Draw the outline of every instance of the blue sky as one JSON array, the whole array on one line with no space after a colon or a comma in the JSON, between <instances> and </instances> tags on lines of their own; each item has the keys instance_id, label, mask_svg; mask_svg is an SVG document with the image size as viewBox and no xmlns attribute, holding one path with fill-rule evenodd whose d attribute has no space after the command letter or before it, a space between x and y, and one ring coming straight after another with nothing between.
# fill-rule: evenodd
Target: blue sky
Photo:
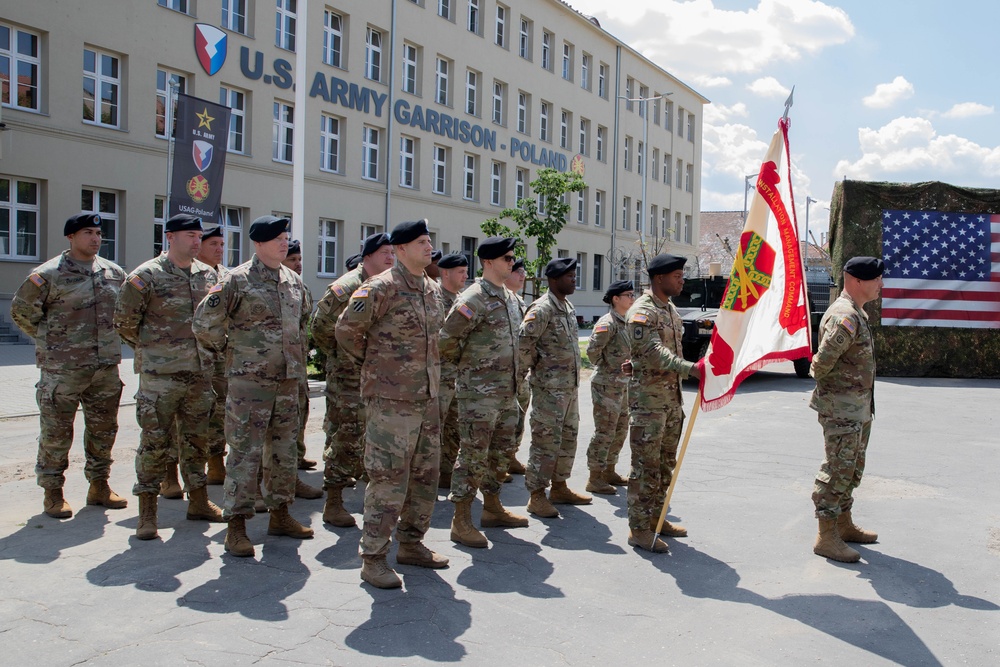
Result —
<instances>
[{"instance_id":1,"label":"blue sky","mask_svg":"<svg viewBox=\"0 0 1000 667\"><path fill-rule=\"evenodd\" d=\"M604 28L710 99L704 111L702 210L737 210L743 207L743 175L756 172L791 87L796 86L790 136L795 194L800 226L804 221L807 195L818 201L810 207L810 228L818 239L826 227L834 182L843 178L899 182L941 181L968 187L1000 187L1000 129L996 115L1000 94L997 60L1000 3L959 0L816 0L568 0L576 10L596 17Z\"/></svg>"}]
</instances>

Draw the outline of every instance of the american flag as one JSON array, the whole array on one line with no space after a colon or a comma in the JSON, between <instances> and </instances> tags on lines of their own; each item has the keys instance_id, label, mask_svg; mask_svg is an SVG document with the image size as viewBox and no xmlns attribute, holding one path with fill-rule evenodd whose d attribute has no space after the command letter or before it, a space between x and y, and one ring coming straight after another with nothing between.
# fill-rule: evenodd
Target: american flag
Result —
<instances>
[{"instance_id":1,"label":"american flag","mask_svg":"<svg viewBox=\"0 0 1000 667\"><path fill-rule=\"evenodd\" d=\"M929 211L883 210L883 230L882 252L886 267L882 297L882 324L893 326L1000 328L1000 215Z\"/></svg>"}]
</instances>

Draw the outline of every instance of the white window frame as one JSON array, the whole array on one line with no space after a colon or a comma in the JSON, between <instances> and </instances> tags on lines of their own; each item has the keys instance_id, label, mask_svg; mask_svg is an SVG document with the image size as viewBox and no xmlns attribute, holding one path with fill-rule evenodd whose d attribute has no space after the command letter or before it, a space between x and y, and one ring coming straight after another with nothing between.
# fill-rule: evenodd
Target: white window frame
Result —
<instances>
[{"instance_id":1,"label":"white window frame","mask_svg":"<svg viewBox=\"0 0 1000 667\"><path fill-rule=\"evenodd\" d=\"M586 258L586 253L577 253L576 256L577 261L576 272L576 289L579 291L586 290L584 281Z\"/></svg>"},{"instance_id":2,"label":"white window frame","mask_svg":"<svg viewBox=\"0 0 1000 667\"><path fill-rule=\"evenodd\" d=\"M573 67L573 45L567 42L563 42L562 65L562 78L568 81L572 81Z\"/></svg>"},{"instance_id":3,"label":"white window frame","mask_svg":"<svg viewBox=\"0 0 1000 667\"><path fill-rule=\"evenodd\" d=\"M167 100L171 98L170 81L175 80L179 83L177 93L186 93L187 76L176 71L158 67L156 71L156 100L154 130L154 134L157 138L168 139L169 133L167 126L169 119L175 117L177 98L173 97L173 110L167 111ZM161 128L161 117L162 119L162 131Z\"/></svg>"},{"instance_id":4,"label":"white window frame","mask_svg":"<svg viewBox=\"0 0 1000 667\"><path fill-rule=\"evenodd\" d=\"M341 139L343 118L321 113L321 133L320 170L334 173L342 173L341 162Z\"/></svg>"},{"instance_id":5,"label":"white window frame","mask_svg":"<svg viewBox=\"0 0 1000 667\"><path fill-rule=\"evenodd\" d=\"M523 168L517 168L515 175L515 205L519 206L520 200L525 199L528 195L528 171Z\"/></svg>"},{"instance_id":6,"label":"white window frame","mask_svg":"<svg viewBox=\"0 0 1000 667\"><path fill-rule=\"evenodd\" d=\"M440 145L435 145L433 150L432 163L433 179L432 192L436 194L447 195L449 182L448 175L448 165L449 149Z\"/></svg>"},{"instance_id":7,"label":"white window frame","mask_svg":"<svg viewBox=\"0 0 1000 667\"><path fill-rule=\"evenodd\" d=\"M564 109L561 111L560 124L560 142L559 144L561 148L568 149L570 144L569 135L569 127L571 120L571 113Z\"/></svg>"},{"instance_id":8,"label":"white window frame","mask_svg":"<svg viewBox=\"0 0 1000 667\"><path fill-rule=\"evenodd\" d=\"M577 222L580 224L586 224L586 188L577 192Z\"/></svg>"},{"instance_id":9,"label":"white window frame","mask_svg":"<svg viewBox=\"0 0 1000 667\"><path fill-rule=\"evenodd\" d=\"M439 16L448 20L452 20L451 10L452 12L451 4L451 0L438 0L438 5L437 12Z\"/></svg>"},{"instance_id":10,"label":"white window frame","mask_svg":"<svg viewBox=\"0 0 1000 667\"><path fill-rule=\"evenodd\" d=\"M272 161L291 164L293 155L294 111L294 105L278 100L274 100L273 106Z\"/></svg>"},{"instance_id":11,"label":"white window frame","mask_svg":"<svg viewBox=\"0 0 1000 667\"><path fill-rule=\"evenodd\" d=\"M527 94L522 91L518 91L518 108L517 131L523 134L529 134L529 108L530 102L528 94Z\"/></svg>"},{"instance_id":12,"label":"white window frame","mask_svg":"<svg viewBox=\"0 0 1000 667\"><path fill-rule=\"evenodd\" d=\"M9 48L0 48L0 63L6 62L6 72L10 76L5 97L0 98L0 102L3 106L21 110L37 112L41 110L41 101L42 87L41 83L42 67L40 54L41 50L41 36L37 33L5 23L0 23L0 30L7 32ZM30 84L26 87L34 92L33 97L34 106L21 104L21 93L24 69L29 72ZM26 37L29 44L33 45L34 53L24 53L21 49L21 36Z\"/></svg>"},{"instance_id":13,"label":"white window frame","mask_svg":"<svg viewBox=\"0 0 1000 667\"><path fill-rule=\"evenodd\" d=\"M492 119L493 123L503 126L505 123L504 113L507 87L504 83L494 79L493 90Z\"/></svg>"},{"instance_id":14,"label":"white window frame","mask_svg":"<svg viewBox=\"0 0 1000 667\"><path fill-rule=\"evenodd\" d=\"M541 67L546 70L551 71L552 69L551 52L551 43L553 35L547 31L543 31L542 40L542 48Z\"/></svg>"},{"instance_id":15,"label":"white window frame","mask_svg":"<svg viewBox=\"0 0 1000 667\"><path fill-rule=\"evenodd\" d=\"M402 91L416 95L417 93L419 52L417 47L411 43L404 42L402 52Z\"/></svg>"},{"instance_id":16,"label":"white window frame","mask_svg":"<svg viewBox=\"0 0 1000 667\"><path fill-rule=\"evenodd\" d=\"M400 135L400 178L399 183L400 187L412 189L416 189L416 171L415 167L416 161L417 139L406 135Z\"/></svg>"},{"instance_id":17,"label":"white window frame","mask_svg":"<svg viewBox=\"0 0 1000 667\"><path fill-rule=\"evenodd\" d=\"M507 41L507 34L506 30L507 22L507 17L509 14L509 8L499 3L497 6L495 26L495 44L506 49Z\"/></svg>"},{"instance_id":18,"label":"white window frame","mask_svg":"<svg viewBox=\"0 0 1000 667\"><path fill-rule=\"evenodd\" d=\"M478 84L479 74L476 70L467 69L467 74L465 84L465 112L470 115L474 116L478 116Z\"/></svg>"},{"instance_id":19,"label":"white window frame","mask_svg":"<svg viewBox=\"0 0 1000 667\"><path fill-rule=\"evenodd\" d=\"M220 88L220 104L230 109L230 124L228 130L227 146L230 153L243 154L248 153L246 141L248 135L246 119L247 99L248 95L245 91L222 84Z\"/></svg>"},{"instance_id":20,"label":"white window frame","mask_svg":"<svg viewBox=\"0 0 1000 667\"><path fill-rule=\"evenodd\" d=\"M662 164L663 167L662 176L663 183L669 186L672 184L672 155L664 153Z\"/></svg>"},{"instance_id":21,"label":"white window frame","mask_svg":"<svg viewBox=\"0 0 1000 667\"><path fill-rule=\"evenodd\" d=\"M157 0L157 4L162 7L185 14L189 14L189 0Z\"/></svg>"},{"instance_id":22,"label":"white window frame","mask_svg":"<svg viewBox=\"0 0 1000 667\"><path fill-rule=\"evenodd\" d=\"M642 200L636 200L635 217L635 230L638 234L642 232L643 218L642 214L643 210L643 204Z\"/></svg>"},{"instance_id":23,"label":"white window frame","mask_svg":"<svg viewBox=\"0 0 1000 667\"><path fill-rule=\"evenodd\" d=\"M338 254L339 238L342 221L328 218L320 218L317 239L317 259L317 277L334 277L338 275L339 262L337 258ZM332 265L333 271L325 270Z\"/></svg>"},{"instance_id":24,"label":"white window frame","mask_svg":"<svg viewBox=\"0 0 1000 667\"><path fill-rule=\"evenodd\" d=\"M383 35L381 31L368 25L366 32L365 63L365 77L373 81L380 82L382 70L381 66L382 58L382 47Z\"/></svg>"},{"instance_id":25,"label":"white window frame","mask_svg":"<svg viewBox=\"0 0 1000 667\"><path fill-rule=\"evenodd\" d=\"M670 211L668 208L662 208L661 211L661 219L660 236L664 239L669 238L669 233Z\"/></svg>"},{"instance_id":26,"label":"white window frame","mask_svg":"<svg viewBox=\"0 0 1000 667\"><path fill-rule=\"evenodd\" d=\"M694 114L688 113L687 118L687 134L686 136L687 140L693 142L694 140L694 130L695 118Z\"/></svg>"},{"instance_id":27,"label":"white window frame","mask_svg":"<svg viewBox=\"0 0 1000 667\"><path fill-rule=\"evenodd\" d=\"M691 215L684 215L684 243L688 244L688 245L692 244L693 230L693 220Z\"/></svg>"},{"instance_id":28,"label":"white window frame","mask_svg":"<svg viewBox=\"0 0 1000 667\"><path fill-rule=\"evenodd\" d=\"M242 250L243 208L223 205L221 213L223 237L225 242L224 264L229 268L233 268L242 264Z\"/></svg>"},{"instance_id":29,"label":"white window frame","mask_svg":"<svg viewBox=\"0 0 1000 667\"><path fill-rule=\"evenodd\" d=\"M121 127L122 115L123 82L122 77L122 59L118 56L106 51L94 48L84 47L84 67L83 76L84 84L89 81L93 82L94 92L91 111L94 117L90 119L86 118L88 98L84 87L83 123L117 129ZM108 107L114 111L112 123L102 121L105 96L102 92L106 89L113 94L113 103ZM117 75L105 71L104 63L105 57L113 62ZM93 55L94 63L94 70L88 70L86 64L88 52Z\"/></svg>"},{"instance_id":30,"label":"white window frame","mask_svg":"<svg viewBox=\"0 0 1000 667\"><path fill-rule=\"evenodd\" d=\"M247 6L248 0L222 0L222 8L221 23L223 28L240 34L247 35Z\"/></svg>"},{"instance_id":31,"label":"white window frame","mask_svg":"<svg viewBox=\"0 0 1000 667\"><path fill-rule=\"evenodd\" d=\"M631 199L631 197L624 195L622 203L622 230L630 230Z\"/></svg>"},{"instance_id":32,"label":"white window frame","mask_svg":"<svg viewBox=\"0 0 1000 667\"><path fill-rule=\"evenodd\" d=\"M7 198L0 201L0 209L6 213L7 221L7 253L0 247L0 259L18 261L37 261L40 256L41 235L40 224L40 205L42 186L39 181L3 175L0 179L7 182ZM20 253L21 239L28 236L34 236L34 254ZM20 201L21 184L30 184L34 191L34 202ZM21 234L21 217L32 218L33 232Z\"/></svg>"},{"instance_id":33,"label":"white window frame","mask_svg":"<svg viewBox=\"0 0 1000 667\"><path fill-rule=\"evenodd\" d=\"M644 171L644 151L645 147L643 142L641 140L637 142L637 149L636 153L637 163L637 174L643 175Z\"/></svg>"},{"instance_id":34,"label":"white window frame","mask_svg":"<svg viewBox=\"0 0 1000 667\"><path fill-rule=\"evenodd\" d=\"M519 56L527 60L531 61L531 42L532 22L522 16L520 19L519 42Z\"/></svg>"},{"instance_id":35,"label":"white window frame","mask_svg":"<svg viewBox=\"0 0 1000 667\"><path fill-rule=\"evenodd\" d=\"M605 63L600 63L599 67L598 90L599 97L606 99L608 98L607 79L608 71L608 67Z\"/></svg>"},{"instance_id":36,"label":"white window frame","mask_svg":"<svg viewBox=\"0 0 1000 667\"><path fill-rule=\"evenodd\" d=\"M380 174L380 139L381 135L379 129L369 125L365 125L362 129L362 178L365 180L378 181Z\"/></svg>"},{"instance_id":37,"label":"white window frame","mask_svg":"<svg viewBox=\"0 0 1000 667\"><path fill-rule=\"evenodd\" d=\"M118 232L120 228L120 199L119 192L112 190L84 186L81 190L81 212L99 214L102 222L102 242L99 253L101 257L113 262L118 262L118 251L119 243ZM114 210L107 210L102 199L102 195L109 195L114 203ZM88 197L89 192L89 204L83 199Z\"/></svg>"},{"instance_id":38,"label":"white window frame","mask_svg":"<svg viewBox=\"0 0 1000 667\"><path fill-rule=\"evenodd\" d=\"M481 35L480 6L479 0L468 0L468 16L467 27L469 31L477 35Z\"/></svg>"},{"instance_id":39,"label":"white window frame","mask_svg":"<svg viewBox=\"0 0 1000 667\"><path fill-rule=\"evenodd\" d=\"M631 170L631 145L632 139L630 136L626 136L624 140L623 156L624 158L624 168L627 170Z\"/></svg>"},{"instance_id":40,"label":"white window frame","mask_svg":"<svg viewBox=\"0 0 1000 667\"><path fill-rule=\"evenodd\" d=\"M539 140L544 141L550 141L550 136L548 124L549 118L549 103L542 100L540 107L540 121Z\"/></svg>"},{"instance_id":41,"label":"white window frame","mask_svg":"<svg viewBox=\"0 0 1000 667\"><path fill-rule=\"evenodd\" d=\"M591 54L583 53L581 60L581 88L589 91L591 87L590 78L590 73L592 58Z\"/></svg>"},{"instance_id":42,"label":"white window frame","mask_svg":"<svg viewBox=\"0 0 1000 667\"><path fill-rule=\"evenodd\" d=\"M477 156L466 152L463 161L463 199L470 201L477 201Z\"/></svg>"},{"instance_id":43,"label":"white window frame","mask_svg":"<svg viewBox=\"0 0 1000 667\"><path fill-rule=\"evenodd\" d=\"M337 68L343 68L344 39L344 16L328 9L324 11L322 62Z\"/></svg>"},{"instance_id":44,"label":"white window frame","mask_svg":"<svg viewBox=\"0 0 1000 667\"><path fill-rule=\"evenodd\" d=\"M685 191L690 193L693 192L694 184L694 164L687 164L685 167Z\"/></svg>"},{"instance_id":45,"label":"white window frame","mask_svg":"<svg viewBox=\"0 0 1000 667\"><path fill-rule=\"evenodd\" d=\"M295 52L297 14L296 10L297 6L296 0L276 0L276 11L275 18L276 22L275 43L277 47L288 51Z\"/></svg>"},{"instance_id":46,"label":"white window frame","mask_svg":"<svg viewBox=\"0 0 1000 667\"><path fill-rule=\"evenodd\" d=\"M492 161L491 168L491 192L490 203L494 206L503 206L503 179L504 165L497 161Z\"/></svg>"},{"instance_id":47,"label":"white window frame","mask_svg":"<svg viewBox=\"0 0 1000 667\"><path fill-rule=\"evenodd\" d=\"M604 148L605 144L605 138L606 128L599 125L597 129L596 142L596 159L602 162L606 162L606 156Z\"/></svg>"},{"instance_id":48,"label":"white window frame","mask_svg":"<svg viewBox=\"0 0 1000 667\"><path fill-rule=\"evenodd\" d=\"M450 70L451 62L444 58L439 57L436 59L435 78L435 101L439 104L449 106L450 104L449 98Z\"/></svg>"},{"instance_id":49,"label":"white window frame","mask_svg":"<svg viewBox=\"0 0 1000 667\"><path fill-rule=\"evenodd\" d=\"M604 223L603 217L603 213L605 196L605 192L601 190L596 190L595 193L594 216L594 227L603 227Z\"/></svg>"}]
</instances>

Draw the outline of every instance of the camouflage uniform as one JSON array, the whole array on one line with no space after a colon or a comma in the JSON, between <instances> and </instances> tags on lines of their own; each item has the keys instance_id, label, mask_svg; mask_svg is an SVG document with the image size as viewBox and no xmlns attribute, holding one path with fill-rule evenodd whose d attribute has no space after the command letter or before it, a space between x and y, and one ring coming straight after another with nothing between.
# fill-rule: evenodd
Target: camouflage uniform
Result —
<instances>
[{"instance_id":1,"label":"camouflage uniform","mask_svg":"<svg viewBox=\"0 0 1000 667\"><path fill-rule=\"evenodd\" d=\"M630 339L627 325L623 316L611 311L600 318L596 324L588 343L587 356L596 369L591 381L591 388L595 431L587 451L588 468L593 471L601 471L616 465L628 431L628 377L621 371L621 365L630 358Z\"/></svg>"},{"instance_id":2,"label":"camouflage uniform","mask_svg":"<svg viewBox=\"0 0 1000 667\"><path fill-rule=\"evenodd\" d=\"M683 423L681 380L687 377L695 365L682 359L683 322L670 300L662 301L648 290L631 307L625 317L630 340L633 371L629 386L631 470L627 494L629 528L635 531L646 531L657 517L676 465L676 455Z\"/></svg>"},{"instance_id":3,"label":"camouflage uniform","mask_svg":"<svg viewBox=\"0 0 1000 667\"><path fill-rule=\"evenodd\" d=\"M364 464L370 480L366 488L361 549L362 556L384 556L389 549L392 530L398 523L397 538L401 542L420 542L429 527L435 501L439 470L440 439L439 388L440 382L439 333L443 320L438 283L422 275L414 275L398 263L394 268L370 279L354 292L336 327L337 341L343 351L361 362L361 394L365 402L367 419L365 439Z\"/></svg>"},{"instance_id":4,"label":"camouflage uniform","mask_svg":"<svg viewBox=\"0 0 1000 667\"><path fill-rule=\"evenodd\" d=\"M446 380L443 375L440 393L440 413L442 417L440 471L442 476L452 473L458 456L461 438L458 421L458 408L455 396L454 377ZM442 313L448 314L459 295L453 293L441 287Z\"/></svg>"},{"instance_id":5,"label":"camouflage uniform","mask_svg":"<svg viewBox=\"0 0 1000 667\"><path fill-rule=\"evenodd\" d=\"M118 367L121 357L120 341L113 328L114 304L125 274L118 265L97 256L91 266L72 259L67 251L34 269L17 291L11 305L11 318L36 343L36 364L41 369L36 395L40 413L39 447L35 472L38 485L46 489L63 487L73 436L73 426L78 406L82 403L85 420L84 445L86 458L85 475L89 481L108 480L112 461L111 454L118 428L117 418L122 388Z\"/></svg>"},{"instance_id":6,"label":"camouflage uniform","mask_svg":"<svg viewBox=\"0 0 1000 667\"><path fill-rule=\"evenodd\" d=\"M521 319L518 305L510 290L479 279L460 295L449 313L441 330L442 386L454 386L457 421L461 439L449 497L454 503L473 498L481 486L485 494L499 494L502 479L506 473L515 444L514 437L517 421L516 395L518 379L518 332Z\"/></svg>"},{"instance_id":7,"label":"camouflage uniform","mask_svg":"<svg viewBox=\"0 0 1000 667\"><path fill-rule=\"evenodd\" d=\"M812 363L812 373L817 381L809 406L818 412L818 419L823 429L825 442L825 458L817 474L812 497L818 519L836 519L840 513L850 511L853 504L853 491L860 483L864 470L866 453L874 411L874 390L875 366L873 342L867 315L845 291L828 309L820 324L820 342Z\"/></svg>"},{"instance_id":8,"label":"camouflage uniform","mask_svg":"<svg viewBox=\"0 0 1000 667\"><path fill-rule=\"evenodd\" d=\"M207 435L209 457L225 455L225 408L227 393L226 363L224 354L215 354L212 370L212 386L214 397L214 401L208 426ZM222 265L214 267L220 282L229 270Z\"/></svg>"},{"instance_id":9,"label":"camouflage uniform","mask_svg":"<svg viewBox=\"0 0 1000 667\"><path fill-rule=\"evenodd\" d=\"M298 401L299 399L299 407L300 423L296 441L297 449L297 462L305 458L306 453L305 434L309 413L309 394L308 371L303 376L300 383ZM303 359L308 363L309 344L307 335L304 341ZM303 282L303 289L305 290L308 303L313 304L311 292Z\"/></svg>"},{"instance_id":10,"label":"camouflage uniform","mask_svg":"<svg viewBox=\"0 0 1000 667\"><path fill-rule=\"evenodd\" d=\"M346 273L331 284L320 301L310 323L313 339L318 348L326 354L326 410L324 422L326 441L324 452L324 485L330 487L344 487L352 477L359 477L363 470L362 458L365 417L360 388L360 363L340 349L335 336L336 323L352 295L369 276L359 267Z\"/></svg>"},{"instance_id":11,"label":"camouflage uniform","mask_svg":"<svg viewBox=\"0 0 1000 667\"><path fill-rule=\"evenodd\" d=\"M226 464L227 474L224 489L224 518L228 521L234 516L252 517L258 489L258 472L263 471L263 498L270 510L293 502L296 478L297 456L296 440L299 428L299 389L306 372L306 325L311 309L308 294L299 276L283 265L273 269L265 266L255 254L251 260L231 270L197 307L193 327L195 334L204 347L226 353L228 386L225 431L230 450Z\"/></svg>"},{"instance_id":12,"label":"camouflage uniform","mask_svg":"<svg viewBox=\"0 0 1000 667\"><path fill-rule=\"evenodd\" d=\"M544 489L552 482L562 482L569 479L576 450L579 421L578 394L581 361L578 343L578 328L574 308L569 301L560 300L550 291L531 304L520 327L519 334L519 372L531 371L530 385L532 390L531 439L524 483L529 491Z\"/></svg>"},{"instance_id":13,"label":"camouflage uniform","mask_svg":"<svg viewBox=\"0 0 1000 667\"><path fill-rule=\"evenodd\" d=\"M516 398L518 406L518 419L515 434L515 443L510 457L513 459L521 445L523 439L525 424L525 419L531 398L531 388L530 383L526 381L519 382ZM514 293L522 320L527 311L527 307L522 296Z\"/></svg>"},{"instance_id":14,"label":"camouflage uniform","mask_svg":"<svg viewBox=\"0 0 1000 667\"><path fill-rule=\"evenodd\" d=\"M136 399L137 421L141 427L140 444L136 454L137 481L133 489L133 494L157 493L174 443L179 444L181 472L190 489L198 489L206 485L205 465L208 457L207 429L213 402L211 380L212 358L199 348L190 327L195 307L218 281L217 273L205 264L195 259L187 271L172 264L165 253L142 264L130 274L121 288L114 315L115 327L124 341L135 350L135 366L140 379Z\"/></svg>"}]
</instances>

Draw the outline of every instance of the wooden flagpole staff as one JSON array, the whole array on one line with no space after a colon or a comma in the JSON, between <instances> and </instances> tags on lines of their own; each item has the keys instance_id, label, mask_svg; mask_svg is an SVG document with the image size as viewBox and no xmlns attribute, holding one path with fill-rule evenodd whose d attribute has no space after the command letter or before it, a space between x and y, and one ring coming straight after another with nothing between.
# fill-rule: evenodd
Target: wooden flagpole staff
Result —
<instances>
[{"instance_id":1,"label":"wooden flagpole staff","mask_svg":"<svg viewBox=\"0 0 1000 667\"><path fill-rule=\"evenodd\" d=\"M679 451L676 465L674 470L672 476L653 535L652 541L650 545L650 550L652 550L666 517L671 497L674 489L676 485L679 473L684 457L699 410L701 399L700 388L687 426L681 447Z\"/></svg>"}]
</instances>

